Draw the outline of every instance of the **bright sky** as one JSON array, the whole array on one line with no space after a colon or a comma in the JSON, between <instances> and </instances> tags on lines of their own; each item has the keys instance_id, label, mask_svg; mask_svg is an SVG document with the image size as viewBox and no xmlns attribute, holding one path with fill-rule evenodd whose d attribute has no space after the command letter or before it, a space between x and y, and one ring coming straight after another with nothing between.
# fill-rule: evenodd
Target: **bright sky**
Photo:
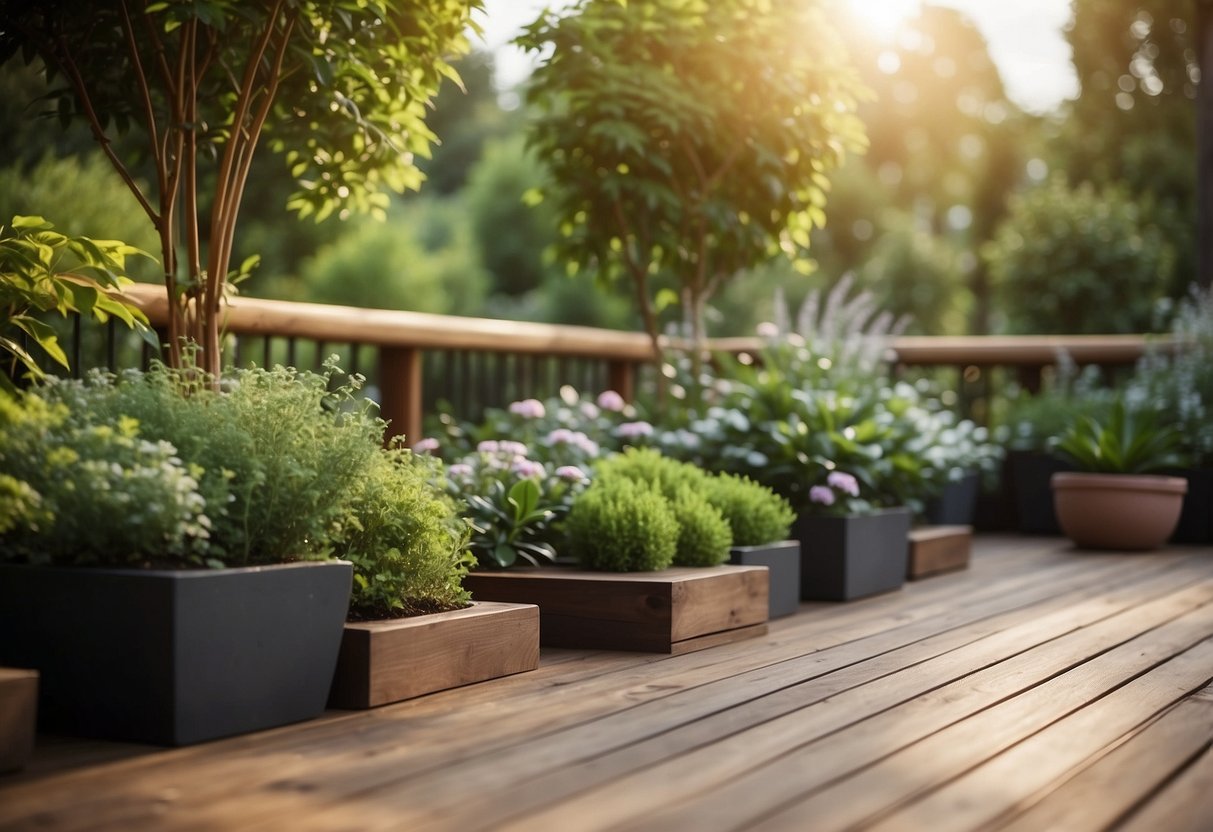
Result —
<instances>
[{"instance_id":1,"label":"bright sky","mask_svg":"<svg viewBox=\"0 0 1213 832\"><path fill-rule=\"evenodd\" d=\"M1062 28L1070 17L1070 3L1065 0L934 0L935 4L961 9L972 17L990 45L991 54L1001 71L1009 96L1024 108L1037 113L1049 111L1062 101L1077 94L1078 86L1070 61L1070 50L1062 35ZM568 0L484 0L486 13L481 19L485 32L485 44L497 54L499 82L506 89L525 78L532 68L528 56L508 43L522 27L535 19L545 6L564 6ZM846 0L862 18L871 22L874 35L887 36L900 20L915 13L922 0Z\"/></svg>"}]
</instances>

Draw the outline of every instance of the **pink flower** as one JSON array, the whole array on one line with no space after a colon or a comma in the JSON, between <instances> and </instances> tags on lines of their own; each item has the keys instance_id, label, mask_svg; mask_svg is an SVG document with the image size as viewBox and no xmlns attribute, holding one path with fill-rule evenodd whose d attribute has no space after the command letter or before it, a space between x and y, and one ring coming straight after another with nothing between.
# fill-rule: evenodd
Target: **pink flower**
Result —
<instances>
[{"instance_id":1,"label":"pink flower","mask_svg":"<svg viewBox=\"0 0 1213 832\"><path fill-rule=\"evenodd\" d=\"M859 486L856 478L852 475L842 472L835 471L830 473L827 478L827 484L831 487L836 489L851 496L859 496Z\"/></svg>"},{"instance_id":2,"label":"pink flower","mask_svg":"<svg viewBox=\"0 0 1213 832\"><path fill-rule=\"evenodd\" d=\"M601 393L597 398L597 404L601 409L612 412L621 412L625 407L625 402L622 396L617 392L613 390L608 390Z\"/></svg>"},{"instance_id":3,"label":"pink flower","mask_svg":"<svg viewBox=\"0 0 1213 832\"><path fill-rule=\"evenodd\" d=\"M779 336L779 329L777 325L771 322L764 322L759 324L756 329L757 335L764 338L775 338Z\"/></svg>"},{"instance_id":4,"label":"pink flower","mask_svg":"<svg viewBox=\"0 0 1213 832\"><path fill-rule=\"evenodd\" d=\"M449 466L447 470L448 474L452 477L470 477L473 473L473 469L471 465L464 463L456 463Z\"/></svg>"},{"instance_id":5,"label":"pink flower","mask_svg":"<svg viewBox=\"0 0 1213 832\"><path fill-rule=\"evenodd\" d=\"M588 478L583 470L576 466L562 466L556 469L555 474L557 477L574 482L582 482Z\"/></svg>"},{"instance_id":6,"label":"pink flower","mask_svg":"<svg viewBox=\"0 0 1213 832\"><path fill-rule=\"evenodd\" d=\"M599 417L600 413L599 407L590 402L582 402L579 407L582 416L588 419L595 419Z\"/></svg>"},{"instance_id":7,"label":"pink flower","mask_svg":"<svg viewBox=\"0 0 1213 832\"><path fill-rule=\"evenodd\" d=\"M809 497L811 502L827 506L833 505L835 501L835 496L832 490L828 486L811 486Z\"/></svg>"},{"instance_id":8,"label":"pink flower","mask_svg":"<svg viewBox=\"0 0 1213 832\"><path fill-rule=\"evenodd\" d=\"M428 437L420 440L413 446L413 452L420 454L429 454L439 449L439 442L436 438Z\"/></svg>"},{"instance_id":9,"label":"pink flower","mask_svg":"<svg viewBox=\"0 0 1213 832\"><path fill-rule=\"evenodd\" d=\"M498 444L498 449L503 455L525 458L528 453L528 449L526 445L520 442L508 440L501 440Z\"/></svg>"},{"instance_id":10,"label":"pink flower","mask_svg":"<svg viewBox=\"0 0 1213 832\"><path fill-rule=\"evenodd\" d=\"M530 419L536 419L543 418L546 413L546 409L541 401L532 398L511 403L508 408L511 413Z\"/></svg>"},{"instance_id":11,"label":"pink flower","mask_svg":"<svg viewBox=\"0 0 1213 832\"><path fill-rule=\"evenodd\" d=\"M542 476L545 472L543 464L538 462L524 459L521 459L514 462L511 467L511 471L523 478L530 478Z\"/></svg>"},{"instance_id":12,"label":"pink flower","mask_svg":"<svg viewBox=\"0 0 1213 832\"><path fill-rule=\"evenodd\" d=\"M477 450L482 453L493 454L497 453L500 449L499 443L495 440L485 440L478 443Z\"/></svg>"},{"instance_id":13,"label":"pink flower","mask_svg":"<svg viewBox=\"0 0 1213 832\"><path fill-rule=\"evenodd\" d=\"M617 430L618 435L623 438L636 438L651 435L654 430L653 426L647 422L641 421L621 423L618 427Z\"/></svg>"}]
</instances>

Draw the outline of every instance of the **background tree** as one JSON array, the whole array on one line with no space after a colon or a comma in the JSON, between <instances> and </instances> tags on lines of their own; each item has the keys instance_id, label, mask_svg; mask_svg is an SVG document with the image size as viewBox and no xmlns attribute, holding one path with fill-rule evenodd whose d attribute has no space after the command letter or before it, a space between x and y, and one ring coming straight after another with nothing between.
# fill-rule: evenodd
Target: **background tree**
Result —
<instances>
[{"instance_id":1,"label":"background tree","mask_svg":"<svg viewBox=\"0 0 1213 832\"><path fill-rule=\"evenodd\" d=\"M444 76L455 74L444 58L469 48L464 33L477 0L277 0L252 5L231 0L104 1L56 0L33 4L17 0L0 0L0 63L18 54L27 62L40 58L47 71L48 93L64 119L82 118L157 230L173 315L169 329L170 361L180 364L182 340L198 343L198 365L212 373L220 370L219 317L227 283L251 264L231 273L233 241L241 201L263 131L272 136L271 147L283 155L299 188L289 204L302 216L384 211L389 192L418 188L422 178L413 160L428 153L433 134L424 126L425 108ZM154 167L155 194L145 193L132 172L132 160L118 155L110 134L137 125L144 131L143 151ZM199 184L214 183L205 196Z\"/></svg>"},{"instance_id":2,"label":"background tree","mask_svg":"<svg viewBox=\"0 0 1213 832\"><path fill-rule=\"evenodd\" d=\"M817 2L773 3L756 0L581 0L563 17L549 11L527 29L518 42L546 58L533 77L526 97L538 110L530 139L548 165L559 190L553 195L563 232L557 246L562 258L608 281L621 277L630 281L647 333L659 347L659 312L672 296L653 287L663 277L678 285L694 339L703 340L705 304L722 284L743 269L780 255L806 269L810 230L823 224L828 174L849 151L863 148L863 129L854 111L863 92L824 7Z\"/></svg>"}]
</instances>

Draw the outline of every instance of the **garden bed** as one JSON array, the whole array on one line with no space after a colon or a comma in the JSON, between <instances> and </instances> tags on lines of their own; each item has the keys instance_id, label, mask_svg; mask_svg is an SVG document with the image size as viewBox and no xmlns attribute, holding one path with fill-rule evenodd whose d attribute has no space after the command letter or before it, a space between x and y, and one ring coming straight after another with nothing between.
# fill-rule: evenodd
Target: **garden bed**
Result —
<instances>
[{"instance_id":1,"label":"garden bed","mask_svg":"<svg viewBox=\"0 0 1213 832\"><path fill-rule=\"evenodd\" d=\"M557 567L473 572L463 582L476 599L536 604L540 607L541 641L545 646L629 650L679 654L766 634L769 597L769 573L765 567L723 566L708 568L673 568L653 572L609 573Z\"/></svg>"}]
</instances>

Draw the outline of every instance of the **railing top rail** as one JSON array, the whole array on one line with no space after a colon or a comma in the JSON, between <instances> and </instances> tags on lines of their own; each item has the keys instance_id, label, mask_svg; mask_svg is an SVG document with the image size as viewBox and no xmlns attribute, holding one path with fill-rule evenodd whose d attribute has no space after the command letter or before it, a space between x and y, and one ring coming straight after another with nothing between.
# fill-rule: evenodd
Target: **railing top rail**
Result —
<instances>
[{"instance_id":1,"label":"railing top rail","mask_svg":"<svg viewBox=\"0 0 1213 832\"><path fill-rule=\"evenodd\" d=\"M237 297L228 302L225 320L228 332L303 338L334 343L358 343L394 347L599 358L627 362L644 362L653 358L649 339L645 334L576 326L465 317ZM1121 335L1023 335L1015 336L902 336L890 342L896 361L912 365L1045 366L1056 363L1061 352L1080 364L1130 364L1143 355L1149 343L1169 348L1174 344L1165 336ZM163 287L138 283L126 290L156 326L167 323L167 301ZM761 351L762 338L714 338L711 349L733 353Z\"/></svg>"},{"instance_id":2,"label":"railing top rail","mask_svg":"<svg viewBox=\"0 0 1213 832\"><path fill-rule=\"evenodd\" d=\"M333 343L357 343L384 346L599 358L640 362L652 359L652 348L645 334L577 326L463 317L401 311L236 297L227 302L224 322L227 332L304 338ZM164 288L148 284L138 284L127 288L127 294L142 308L154 325L164 325L168 319L168 303Z\"/></svg>"}]
</instances>

